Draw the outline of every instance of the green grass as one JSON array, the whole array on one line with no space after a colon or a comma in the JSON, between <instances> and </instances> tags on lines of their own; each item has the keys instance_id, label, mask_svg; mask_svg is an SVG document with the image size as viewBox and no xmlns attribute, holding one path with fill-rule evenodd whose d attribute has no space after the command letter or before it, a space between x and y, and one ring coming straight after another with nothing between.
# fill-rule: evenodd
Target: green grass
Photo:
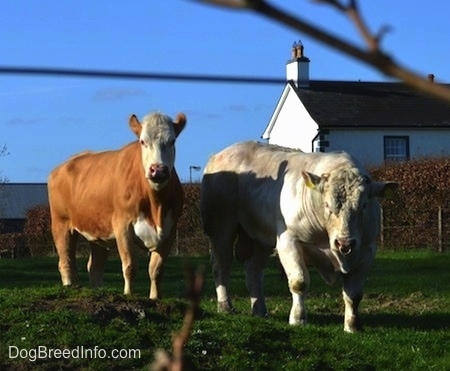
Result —
<instances>
[{"instance_id":1,"label":"green grass","mask_svg":"<svg viewBox=\"0 0 450 371\"><path fill-rule=\"evenodd\" d=\"M208 370L450 370L450 254L437 255L430 252L380 252L366 286L361 311L365 332L352 335L343 332L343 307L340 285L327 287L315 272L311 271L311 290L308 298L309 324L303 327L291 327L287 322L291 302L286 281L275 258L270 261L265 278L267 303L271 315L267 320L249 316L249 307L242 265L237 263L233 267L232 292L238 313L233 315L217 314L214 289L207 257L188 258L189 264L193 266L206 265L206 279L200 314L186 348L189 369ZM63 369L100 370L148 369L156 349L171 349L171 335L181 327L185 307L184 258L173 257L168 260L163 288L165 299L156 304L147 299L148 281L146 270L146 258L142 259L134 296L128 298L121 294L123 283L118 258L108 261L105 278L105 289L94 291L87 288L86 259L79 259L80 287L67 289L61 287L56 258L34 258L15 260L0 260L0 369L33 370ZM39 346L58 349L103 349L109 352L114 349L139 349L140 359L129 357L120 360L71 358L65 359L8 359L11 345L26 350L35 349Z\"/></svg>"}]
</instances>

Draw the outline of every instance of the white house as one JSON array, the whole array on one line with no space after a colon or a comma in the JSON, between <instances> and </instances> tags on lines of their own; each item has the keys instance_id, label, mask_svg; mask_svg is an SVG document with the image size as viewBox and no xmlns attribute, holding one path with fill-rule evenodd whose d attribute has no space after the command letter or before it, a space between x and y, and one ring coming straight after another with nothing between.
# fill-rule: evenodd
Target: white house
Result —
<instances>
[{"instance_id":1,"label":"white house","mask_svg":"<svg viewBox=\"0 0 450 371\"><path fill-rule=\"evenodd\" d=\"M295 43L292 49L292 57L286 64L287 82L270 120L262 136L270 143L302 150L306 152L344 150L357 158L367 165L376 165L388 161L404 160L426 156L446 156L450 154L450 105L441 101L424 95L409 88L402 83L384 82L317 81L309 79L309 59L303 55L303 45ZM429 79L434 81L434 76L429 74Z\"/></svg>"}]
</instances>

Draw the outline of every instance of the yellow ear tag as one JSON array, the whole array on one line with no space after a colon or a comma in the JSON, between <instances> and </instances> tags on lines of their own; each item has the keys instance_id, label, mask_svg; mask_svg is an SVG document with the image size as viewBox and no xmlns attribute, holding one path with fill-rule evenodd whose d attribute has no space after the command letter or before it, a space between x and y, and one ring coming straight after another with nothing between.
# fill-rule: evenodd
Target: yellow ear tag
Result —
<instances>
[{"instance_id":1,"label":"yellow ear tag","mask_svg":"<svg viewBox=\"0 0 450 371\"><path fill-rule=\"evenodd\" d=\"M310 177L308 177L304 179L305 181L306 188L307 187L311 189L315 189L315 184L311 181Z\"/></svg>"},{"instance_id":2,"label":"yellow ear tag","mask_svg":"<svg viewBox=\"0 0 450 371\"><path fill-rule=\"evenodd\" d=\"M302 171L302 176L304 180L305 186L311 189L315 189L316 187L316 185L313 180L314 180L314 175L306 171Z\"/></svg>"}]
</instances>

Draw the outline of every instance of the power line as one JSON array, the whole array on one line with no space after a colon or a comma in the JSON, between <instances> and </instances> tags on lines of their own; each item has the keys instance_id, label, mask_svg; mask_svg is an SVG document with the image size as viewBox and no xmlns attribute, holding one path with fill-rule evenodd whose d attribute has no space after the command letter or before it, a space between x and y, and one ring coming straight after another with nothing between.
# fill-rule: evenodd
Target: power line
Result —
<instances>
[{"instance_id":1,"label":"power line","mask_svg":"<svg viewBox=\"0 0 450 371\"><path fill-rule=\"evenodd\" d=\"M252 84L285 84L287 80L283 79L270 77L228 76L208 75L165 73L140 72L120 71L90 70L81 69L42 67L26 67L0 66L0 74L29 75L44 76L67 77L98 78L125 79L156 80L161 80L183 82L198 82L229 83Z\"/></svg>"}]
</instances>

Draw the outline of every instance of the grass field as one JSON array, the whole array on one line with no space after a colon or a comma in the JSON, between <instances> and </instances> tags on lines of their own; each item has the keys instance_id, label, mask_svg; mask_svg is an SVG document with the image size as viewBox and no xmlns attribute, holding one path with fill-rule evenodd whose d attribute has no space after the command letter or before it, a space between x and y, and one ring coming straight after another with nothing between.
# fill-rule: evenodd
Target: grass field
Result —
<instances>
[{"instance_id":1,"label":"grass field","mask_svg":"<svg viewBox=\"0 0 450 371\"><path fill-rule=\"evenodd\" d=\"M200 313L185 351L191 370L450 370L450 254L439 255L423 252L380 252L367 283L361 309L365 332L351 335L343 332L343 307L340 285L327 287L315 272L311 272L311 291L308 298L309 324L304 327L290 327L287 322L291 302L287 284L274 258L266 271L266 295L270 317L266 319L250 317L242 264L235 263L232 277L232 290L238 313L233 315L217 314L214 290L207 257L189 258L189 265L196 266L204 265L207 273ZM123 283L118 258L108 261L104 290L89 290L87 274L83 272L87 259L78 259L82 286L66 290L61 287L56 258L34 258L15 260L0 260L0 370L117 370L148 369L154 358L155 349L163 348L170 351L172 334L180 328L186 306L183 267L187 259L173 256L168 263L163 289L166 298L156 304L147 299L148 285L145 259L143 259L138 277L136 296L127 299L121 293ZM110 356L116 348L124 359L115 359ZM67 355L54 353L65 349L73 353ZM33 356L48 356L52 349L52 358L41 359ZM87 349L87 356L97 356L84 359L82 352Z\"/></svg>"}]
</instances>

